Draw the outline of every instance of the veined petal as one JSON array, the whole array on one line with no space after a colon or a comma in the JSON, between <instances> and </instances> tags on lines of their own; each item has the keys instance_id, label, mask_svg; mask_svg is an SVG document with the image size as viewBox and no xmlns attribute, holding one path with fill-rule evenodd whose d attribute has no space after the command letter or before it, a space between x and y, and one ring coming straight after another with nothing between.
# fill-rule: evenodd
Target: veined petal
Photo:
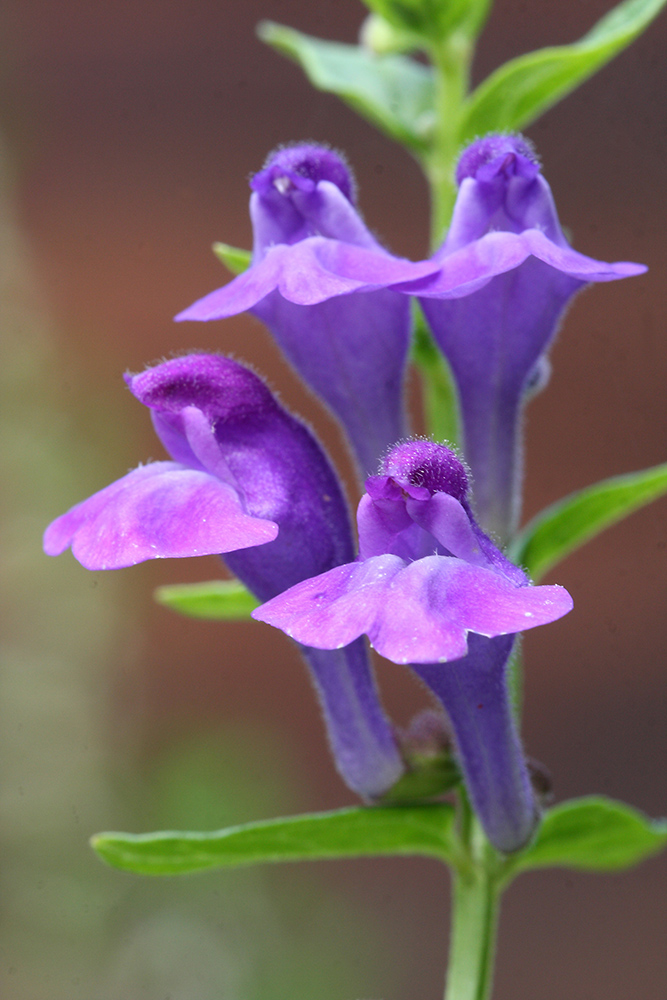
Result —
<instances>
[{"instance_id":1,"label":"veined petal","mask_svg":"<svg viewBox=\"0 0 667 1000\"><path fill-rule=\"evenodd\" d=\"M608 263L599 261L579 253L568 246L555 243L538 229L527 229L520 233L491 231L473 242L444 256L438 255L441 264L438 272L406 284L394 285L394 289L427 298L463 298L484 287L493 277L516 268L532 255L557 270L583 282L594 281L598 282L615 280L644 273L647 269L644 265L627 262Z\"/></svg>"},{"instance_id":2,"label":"veined petal","mask_svg":"<svg viewBox=\"0 0 667 1000\"><path fill-rule=\"evenodd\" d=\"M423 297L444 298L463 298L482 288L496 275L512 270L521 264L531 253L529 245L516 238L517 234L504 232L492 232L444 257L438 253L434 259L439 261L439 268L429 276L414 281L392 286L397 290Z\"/></svg>"},{"instance_id":3,"label":"veined petal","mask_svg":"<svg viewBox=\"0 0 667 1000\"><path fill-rule=\"evenodd\" d=\"M452 557L428 556L407 565L398 555L373 556L363 562L343 566L297 585L254 611L253 617L279 628L299 641L318 648L339 648L365 632L376 651L396 663L446 662L466 656L468 631L490 637L514 633L556 620L573 608L570 595L559 586L519 587L495 571L472 565Z\"/></svg>"},{"instance_id":4,"label":"veined petal","mask_svg":"<svg viewBox=\"0 0 667 1000\"><path fill-rule=\"evenodd\" d=\"M92 570L117 569L155 558L172 558L215 554L271 542L278 535L278 526L272 521L249 516L243 511L237 494L231 487L207 473L170 462L157 462L137 469L76 506L53 522L44 535L44 547L47 554L58 555L71 545L74 556L85 567Z\"/></svg>"},{"instance_id":5,"label":"veined petal","mask_svg":"<svg viewBox=\"0 0 667 1000\"><path fill-rule=\"evenodd\" d=\"M322 649L338 649L373 629L381 610L389 583L406 564L396 555L385 555L337 567L316 577L305 580L257 608L252 614L254 618L279 628L289 636L306 645Z\"/></svg>"},{"instance_id":6,"label":"veined petal","mask_svg":"<svg viewBox=\"0 0 667 1000\"><path fill-rule=\"evenodd\" d=\"M319 236L313 236L291 245L281 244L268 248L264 257L225 286L209 294L176 316L176 320L212 320L230 316L251 309L275 289L288 301L301 305L314 305L336 296L357 292L370 291L420 279L439 270L438 264L431 261L414 262L394 257L379 249L365 247Z\"/></svg>"},{"instance_id":7,"label":"veined petal","mask_svg":"<svg viewBox=\"0 0 667 1000\"><path fill-rule=\"evenodd\" d=\"M514 633L556 620L573 608L568 592L559 586L518 587L496 572L450 557L430 556L409 564L392 580L381 606L382 612L369 636L374 647L382 655L398 663L446 662L467 654L467 632L473 632L490 637Z\"/></svg>"},{"instance_id":8,"label":"veined petal","mask_svg":"<svg viewBox=\"0 0 667 1000\"><path fill-rule=\"evenodd\" d=\"M528 229L518 236L528 245L531 254L558 270L582 281L604 282L642 274L647 271L647 266L631 262L606 263L599 261L577 252L567 245L559 245L548 238L542 230Z\"/></svg>"}]
</instances>

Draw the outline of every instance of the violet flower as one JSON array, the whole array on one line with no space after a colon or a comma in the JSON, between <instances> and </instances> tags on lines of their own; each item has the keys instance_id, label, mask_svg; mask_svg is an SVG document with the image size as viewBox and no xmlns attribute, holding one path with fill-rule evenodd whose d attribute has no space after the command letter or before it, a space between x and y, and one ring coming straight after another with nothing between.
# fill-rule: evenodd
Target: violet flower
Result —
<instances>
[{"instance_id":1,"label":"violet flower","mask_svg":"<svg viewBox=\"0 0 667 1000\"><path fill-rule=\"evenodd\" d=\"M558 619L573 607L569 593L559 586L531 586L524 572L509 561L476 524L469 505L467 474L457 456L445 446L425 441L414 441L395 446L383 462L382 475L369 478L358 512L360 557L292 587L255 610L252 616L277 627L302 643L326 649L343 648L365 633L378 653L397 663L409 664L441 701L449 717L455 737L459 761L471 799L491 842L501 851L515 851L531 837L538 815L511 709L505 672L516 633Z\"/></svg>"},{"instance_id":2,"label":"violet flower","mask_svg":"<svg viewBox=\"0 0 667 1000\"><path fill-rule=\"evenodd\" d=\"M456 174L460 188L449 232L435 259L441 263L446 280L427 280L421 292L416 290L436 340L450 364L458 389L462 418L465 456L474 477L476 508L481 524L504 544L518 524L522 467L520 436L522 408L527 395L543 381L547 351L554 338L568 302L586 283L614 280L646 271L642 265L627 263L605 264L571 250L561 229L551 192L530 146L519 136L491 135L472 144L461 156ZM473 253L477 263L470 268L469 295L450 301L439 300L440 283L444 299L450 298L451 264L464 252ZM474 277L498 275L478 289Z\"/></svg>"},{"instance_id":3,"label":"violet flower","mask_svg":"<svg viewBox=\"0 0 667 1000\"><path fill-rule=\"evenodd\" d=\"M306 144L277 151L253 180L250 207L254 233L253 263L249 270L180 313L176 319L212 320L250 310L268 325L281 348L308 385L328 404L346 430L362 472L375 469L378 459L405 431L402 390L409 341L409 308L396 292L418 295L440 346L448 358L458 385L463 416L466 456L475 477L478 511L483 525L505 542L516 525L521 462L518 434L522 401L542 371L541 363L568 300L587 282L612 280L644 272L640 264L598 262L571 250L562 234L549 189L527 144L518 137L490 136L473 144L462 156L458 172L461 188L450 230L443 247L431 259L415 263L389 255L374 239L355 210L352 180L342 159L326 148Z\"/></svg>"},{"instance_id":4,"label":"violet flower","mask_svg":"<svg viewBox=\"0 0 667 1000\"><path fill-rule=\"evenodd\" d=\"M304 579L353 558L352 539L345 501L338 481L323 451L308 429L280 406L262 380L240 364L220 356L192 355L172 360L127 379L131 391L150 411L156 431L173 460L152 463L134 470L55 520L45 532L44 547L48 555L58 555L71 545L74 555L87 569L118 569L150 559L225 553L230 568L260 600L266 600ZM404 767L390 725L382 710L363 639L341 650L302 649L314 679L338 769L352 789L368 799L380 795L400 777Z\"/></svg>"},{"instance_id":5,"label":"violet flower","mask_svg":"<svg viewBox=\"0 0 667 1000\"><path fill-rule=\"evenodd\" d=\"M213 320L250 310L268 326L285 355L310 388L327 403L346 431L363 476L376 469L379 457L406 432L403 398L403 384L409 346L411 324L408 299L385 286L433 273L438 266L428 262L416 264L390 256L369 232L355 208L354 185L347 166L335 152L317 145L298 145L277 150L251 182L250 211L255 239L251 268L179 314L176 320Z\"/></svg>"}]
</instances>

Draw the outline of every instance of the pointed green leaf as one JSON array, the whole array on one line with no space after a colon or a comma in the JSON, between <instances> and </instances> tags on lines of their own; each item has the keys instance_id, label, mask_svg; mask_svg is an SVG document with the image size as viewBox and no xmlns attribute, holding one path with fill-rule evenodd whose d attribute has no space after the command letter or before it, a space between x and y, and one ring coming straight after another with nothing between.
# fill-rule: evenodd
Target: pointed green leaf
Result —
<instances>
[{"instance_id":1,"label":"pointed green leaf","mask_svg":"<svg viewBox=\"0 0 667 1000\"><path fill-rule=\"evenodd\" d=\"M630 806L601 796L591 796L565 802L547 811L535 842L525 851L515 856L510 862L512 873L543 867L564 867L594 871L609 871L627 868L660 851L667 843L667 820L651 820Z\"/></svg>"},{"instance_id":2,"label":"pointed green leaf","mask_svg":"<svg viewBox=\"0 0 667 1000\"><path fill-rule=\"evenodd\" d=\"M643 32L664 6L667 0L625 0L599 21L591 31L574 44L547 48L523 55L503 65L480 84L466 103L460 139L463 144L492 131L512 131L524 128L592 75Z\"/></svg>"},{"instance_id":3,"label":"pointed green leaf","mask_svg":"<svg viewBox=\"0 0 667 1000\"><path fill-rule=\"evenodd\" d=\"M611 478L572 494L548 507L534 518L520 533L510 547L510 559L524 566L535 581L539 580L546 572L566 556L607 528L645 505L667 493L667 463L648 469Z\"/></svg>"},{"instance_id":4,"label":"pointed green leaf","mask_svg":"<svg viewBox=\"0 0 667 1000\"><path fill-rule=\"evenodd\" d=\"M215 580L192 584L170 585L157 588L154 595L157 602L180 613L191 617L231 621L248 619L253 611L261 603L237 580Z\"/></svg>"},{"instance_id":5,"label":"pointed green leaf","mask_svg":"<svg viewBox=\"0 0 667 1000\"><path fill-rule=\"evenodd\" d=\"M212 245L213 252L224 265L235 275L242 273L250 267L252 255L250 251L239 248L220 242L217 242Z\"/></svg>"},{"instance_id":6,"label":"pointed green leaf","mask_svg":"<svg viewBox=\"0 0 667 1000\"><path fill-rule=\"evenodd\" d=\"M318 39L269 21L263 21L258 27L259 37L278 51L296 61L316 88L335 94L391 137L418 152L426 149L433 121L434 95L433 73L431 69L407 57L399 55L377 55L361 47Z\"/></svg>"},{"instance_id":7,"label":"pointed green leaf","mask_svg":"<svg viewBox=\"0 0 667 1000\"><path fill-rule=\"evenodd\" d=\"M271 862L332 859L390 855L422 855L447 860L453 852L454 809L448 803L405 807L355 807L337 811L256 822L213 832L166 832L138 835L119 833L101 833L92 838L92 846L102 859L113 866L141 874L172 875L225 867Z\"/></svg>"}]
</instances>

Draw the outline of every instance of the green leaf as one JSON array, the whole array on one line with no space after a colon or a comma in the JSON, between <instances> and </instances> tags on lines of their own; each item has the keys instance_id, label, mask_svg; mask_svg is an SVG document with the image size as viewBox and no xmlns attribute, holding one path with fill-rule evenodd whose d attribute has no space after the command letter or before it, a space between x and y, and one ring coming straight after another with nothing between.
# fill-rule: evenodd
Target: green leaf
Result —
<instances>
[{"instance_id":1,"label":"green leaf","mask_svg":"<svg viewBox=\"0 0 667 1000\"><path fill-rule=\"evenodd\" d=\"M658 14L667 0L625 0L606 15L587 34L574 44L547 48L526 54L506 63L484 80L466 102L460 136L461 144L492 131L511 131L524 128L582 83L636 38Z\"/></svg>"},{"instance_id":2,"label":"green leaf","mask_svg":"<svg viewBox=\"0 0 667 1000\"><path fill-rule=\"evenodd\" d=\"M252 255L250 251L239 248L220 242L217 242L212 245L213 252L224 265L235 275L242 273L250 267Z\"/></svg>"},{"instance_id":3,"label":"green leaf","mask_svg":"<svg viewBox=\"0 0 667 1000\"><path fill-rule=\"evenodd\" d=\"M510 547L510 558L526 568L535 582L563 558L608 527L618 522L636 510L667 493L667 463L647 469L611 478L572 494L548 507L534 518L520 533Z\"/></svg>"},{"instance_id":4,"label":"green leaf","mask_svg":"<svg viewBox=\"0 0 667 1000\"><path fill-rule=\"evenodd\" d=\"M154 595L157 602L173 610L190 617L231 621L248 619L255 608L261 603L237 580L215 580L192 584L170 585L157 588Z\"/></svg>"},{"instance_id":5,"label":"green leaf","mask_svg":"<svg viewBox=\"0 0 667 1000\"><path fill-rule=\"evenodd\" d=\"M421 152L426 151L433 122L434 96L433 70L407 57L399 55L377 55L361 47L318 39L269 21L262 21L257 30L260 38L275 49L298 63L316 88L335 94L386 133L413 150Z\"/></svg>"},{"instance_id":6,"label":"green leaf","mask_svg":"<svg viewBox=\"0 0 667 1000\"><path fill-rule=\"evenodd\" d=\"M456 31L462 32L470 38L480 30L487 13L490 0L420 0L365 0L366 4L377 14L400 31L409 32L421 40L426 48L443 40Z\"/></svg>"},{"instance_id":7,"label":"green leaf","mask_svg":"<svg viewBox=\"0 0 667 1000\"><path fill-rule=\"evenodd\" d=\"M119 833L102 833L92 837L91 844L100 857L110 865L140 874L172 875L225 867L271 862L332 859L390 855L423 855L446 861L453 853L454 808L446 803L405 807L355 807L332 812L255 822L214 832L163 832L139 835Z\"/></svg>"},{"instance_id":8,"label":"green leaf","mask_svg":"<svg viewBox=\"0 0 667 1000\"><path fill-rule=\"evenodd\" d=\"M656 853L667 844L667 820L651 820L630 806L601 796L591 796L565 802L546 812L536 840L531 847L510 860L511 873L545 867L564 867L593 871L609 871L625 869Z\"/></svg>"}]
</instances>

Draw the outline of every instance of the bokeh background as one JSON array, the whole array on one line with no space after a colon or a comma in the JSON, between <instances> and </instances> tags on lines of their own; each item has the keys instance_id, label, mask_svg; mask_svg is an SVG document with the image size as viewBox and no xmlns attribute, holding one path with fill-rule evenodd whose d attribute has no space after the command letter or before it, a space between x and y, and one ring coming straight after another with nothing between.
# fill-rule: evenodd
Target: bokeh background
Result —
<instances>
[{"instance_id":1,"label":"bokeh background","mask_svg":"<svg viewBox=\"0 0 667 1000\"><path fill-rule=\"evenodd\" d=\"M286 367L262 326L247 316L211 324L174 325L172 315L228 278L208 248L215 239L250 246L247 179L277 143L311 137L343 148L356 170L366 220L393 251L416 259L427 252L426 190L414 161L333 99L311 90L297 70L254 39L255 22L268 17L323 37L354 41L365 11L357 0L171 0L90 4L81 0L5 0L0 15L0 315L2 340L5 617L0 741L1 883L0 995L7 1000L334 1000L434 998L440 994L447 935L447 878L432 862L403 859L305 865L160 881L144 880L106 869L93 857L86 839L100 829L208 828L300 810L338 807L352 800L333 769L304 669L283 637L258 624L217 625L179 618L151 601L156 585L220 575L216 559L161 562L107 575L86 573L69 555L51 561L40 553L41 532L49 519L143 460L162 457L145 413L122 386L122 372L190 347L230 352L264 371L289 405L314 423L344 470L350 467L334 424ZM641 260L651 267L648 276L590 289L574 303L553 354L553 381L529 410L526 515L585 483L666 460L667 14L641 40L530 129L577 249L604 260ZM553 576L576 597L572 615L527 637L525 744L554 774L557 799L596 791L623 798L655 816L667 812L666 678L667 508L663 502L637 514L562 564ZM612 878L556 871L524 876L507 894L500 937L496 1000L662 1000L666 994L667 868L664 857ZM477 80L513 54L579 37L608 6L606 0L497 0L474 67ZM379 664L386 704L401 723L424 704L424 695L398 666Z\"/></svg>"}]
</instances>

